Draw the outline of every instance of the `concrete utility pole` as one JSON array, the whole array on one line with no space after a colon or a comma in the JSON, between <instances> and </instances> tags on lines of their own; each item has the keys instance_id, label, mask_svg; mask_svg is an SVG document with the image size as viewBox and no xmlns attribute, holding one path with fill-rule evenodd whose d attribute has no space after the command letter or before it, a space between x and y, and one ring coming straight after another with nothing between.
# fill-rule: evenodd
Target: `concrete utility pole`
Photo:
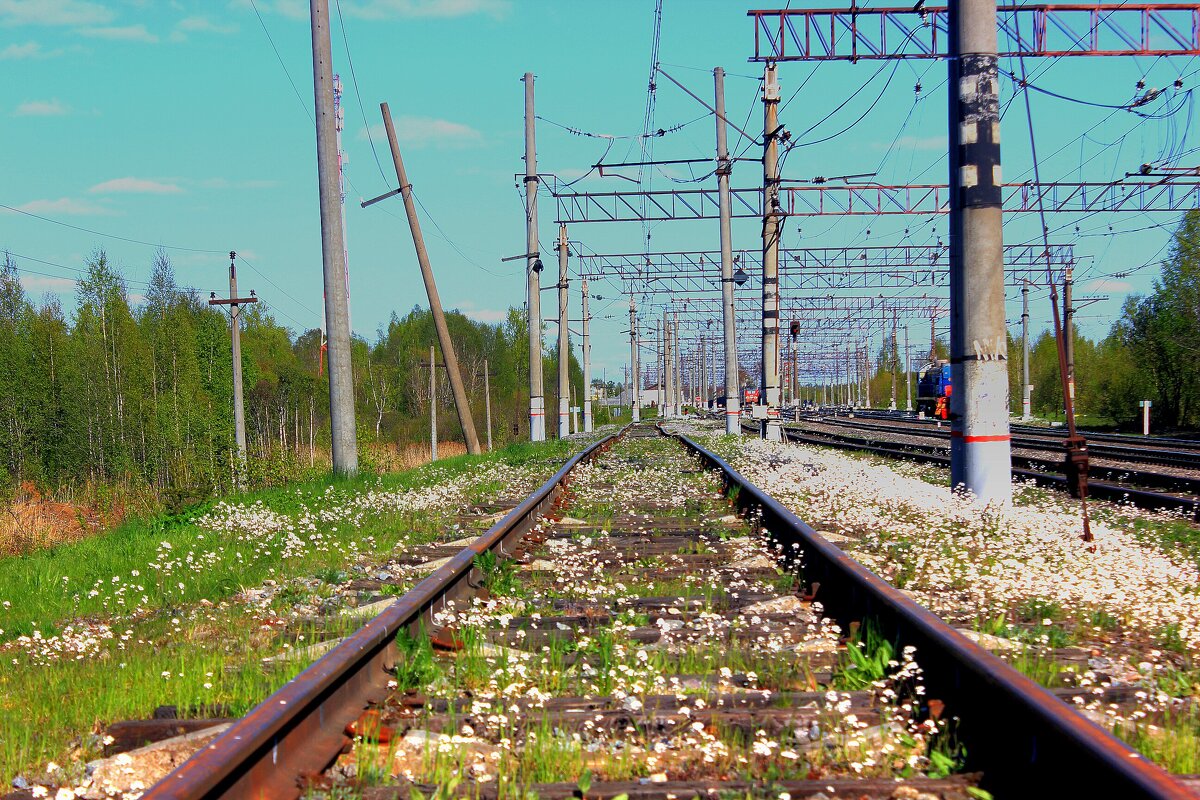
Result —
<instances>
[{"instance_id":1,"label":"concrete utility pole","mask_svg":"<svg viewBox=\"0 0 1200 800\"><path fill-rule=\"evenodd\" d=\"M492 420L490 396L490 378L488 361L485 357L483 364L485 391L485 404L487 447L488 451L491 451L493 447L492 434Z\"/></svg>"},{"instance_id":2,"label":"concrete utility pole","mask_svg":"<svg viewBox=\"0 0 1200 800\"><path fill-rule=\"evenodd\" d=\"M345 203L346 195L345 188L346 178L345 174L348 158L342 147L342 133L344 126L344 112L341 105L342 86L339 74L333 74L335 137L338 161L339 206L341 223L343 234L343 257L345 268L347 291L347 325L352 328L350 309L349 271L348 254L348 236L345 213Z\"/></svg>"},{"instance_id":3,"label":"concrete utility pole","mask_svg":"<svg viewBox=\"0 0 1200 800\"><path fill-rule=\"evenodd\" d=\"M332 458L333 472L347 476L357 473L357 449L348 300L337 164L336 117L334 109L328 0L310 0L317 152L326 326L328 341Z\"/></svg>"},{"instance_id":4,"label":"concrete utility pole","mask_svg":"<svg viewBox=\"0 0 1200 800\"><path fill-rule=\"evenodd\" d=\"M1029 283L1026 279L1022 286L1022 404L1022 420L1031 420L1031 389L1029 373Z\"/></svg>"},{"instance_id":5,"label":"concrete utility pole","mask_svg":"<svg viewBox=\"0 0 1200 800\"><path fill-rule=\"evenodd\" d=\"M1073 319L1075 314L1075 310L1072 299L1073 291L1073 269L1068 265L1065 270L1063 294L1063 336L1067 367L1067 380L1068 392L1074 405L1076 398L1075 388L1074 331Z\"/></svg>"},{"instance_id":6,"label":"concrete utility pole","mask_svg":"<svg viewBox=\"0 0 1200 800\"><path fill-rule=\"evenodd\" d=\"M740 435L741 396L738 381L738 367L731 228L732 210L730 188L730 179L732 164L728 151L724 96L724 69L718 66L714 69L715 91L717 161L716 174L718 179L720 230L722 306L724 361L725 430L727 434Z\"/></svg>"},{"instance_id":7,"label":"concrete utility pole","mask_svg":"<svg viewBox=\"0 0 1200 800\"><path fill-rule=\"evenodd\" d=\"M568 309L568 254L566 228L565 224L560 224L558 244L559 267L558 280L558 319L559 323L557 351L558 371L558 437L565 438L570 432L569 350Z\"/></svg>"},{"instance_id":8,"label":"concrete utility pole","mask_svg":"<svg viewBox=\"0 0 1200 800\"><path fill-rule=\"evenodd\" d=\"M952 393L950 399L951 441L951 486L965 488L982 502L1009 505L1012 499L1010 434L1008 424L1007 334L1005 321L997 52L996 0L961 0L948 6L948 33L950 184L949 232Z\"/></svg>"},{"instance_id":9,"label":"concrete utility pole","mask_svg":"<svg viewBox=\"0 0 1200 800\"><path fill-rule=\"evenodd\" d=\"M896 370L898 355L897 322L895 311L893 317L893 324L889 357L891 377L891 386L890 393L889 410L895 411L897 408L897 379Z\"/></svg>"},{"instance_id":10,"label":"concrete utility pole","mask_svg":"<svg viewBox=\"0 0 1200 800\"><path fill-rule=\"evenodd\" d=\"M763 184L764 188L762 239L763 244L762 303L762 367L760 403L765 404L767 417L761 424L762 437L771 441L783 441L780 420L778 259L782 217L779 201L778 148L780 128L778 121L780 90L776 77L776 64L768 63L765 69L763 96L764 120Z\"/></svg>"},{"instance_id":11,"label":"concrete utility pole","mask_svg":"<svg viewBox=\"0 0 1200 800\"><path fill-rule=\"evenodd\" d=\"M698 373L697 388L696 394L700 396L697 404L700 409L705 409L707 405L707 390L708 380L707 345L705 337L701 330L698 340L696 352Z\"/></svg>"},{"instance_id":12,"label":"concrete utility pole","mask_svg":"<svg viewBox=\"0 0 1200 800\"><path fill-rule=\"evenodd\" d=\"M931 364L937 364L936 339L936 316L931 314L930 321L930 352L929 359Z\"/></svg>"},{"instance_id":13,"label":"concrete utility pole","mask_svg":"<svg viewBox=\"0 0 1200 800\"><path fill-rule=\"evenodd\" d=\"M907 322L904 331L904 367L906 383L906 411L912 412L912 389L911 385L912 379L911 358L909 346L909 328Z\"/></svg>"},{"instance_id":14,"label":"concrete utility pole","mask_svg":"<svg viewBox=\"0 0 1200 800\"><path fill-rule=\"evenodd\" d=\"M631 364L630 370L631 404L631 418L633 422L640 422L641 400L641 371L639 355L638 324L635 301L631 296L629 309L630 327Z\"/></svg>"},{"instance_id":15,"label":"concrete utility pole","mask_svg":"<svg viewBox=\"0 0 1200 800\"><path fill-rule=\"evenodd\" d=\"M583 368L583 429L585 433L591 433L593 429L592 396L592 388L589 329L590 320L588 300L588 281L583 278L581 296L582 308L582 346Z\"/></svg>"},{"instance_id":16,"label":"concrete utility pole","mask_svg":"<svg viewBox=\"0 0 1200 800\"><path fill-rule=\"evenodd\" d=\"M683 377L681 367L681 356L682 352L678 321L678 312L674 311L672 322L672 344L673 386L675 393L674 409L677 416L682 416L684 399L683 386Z\"/></svg>"},{"instance_id":17,"label":"concrete utility pole","mask_svg":"<svg viewBox=\"0 0 1200 800\"><path fill-rule=\"evenodd\" d=\"M543 380L541 316L540 307L540 275L542 264L538 250L537 201L538 181L536 159L534 93L534 73L526 72L522 80L525 84L525 152L526 173L524 178L526 199L527 231L527 308L529 343L530 417L530 441L545 441L545 410Z\"/></svg>"},{"instance_id":18,"label":"concrete utility pole","mask_svg":"<svg viewBox=\"0 0 1200 800\"><path fill-rule=\"evenodd\" d=\"M662 324L662 334L663 350L661 359L662 363L664 380L664 400L663 417L674 417L674 395L671 344L672 334L668 313L664 310Z\"/></svg>"},{"instance_id":19,"label":"concrete utility pole","mask_svg":"<svg viewBox=\"0 0 1200 800\"><path fill-rule=\"evenodd\" d=\"M665 372L665 311L664 316L656 325L656 375L657 388L656 395L658 407L658 416L662 418L665 414L666 389L665 384L666 377Z\"/></svg>"},{"instance_id":20,"label":"concrete utility pole","mask_svg":"<svg viewBox=\"0 0 1200 800\"><path fill-rule=\"evenodd\" d=\"M436 372L435 349L431 343L430 348L430 360L429 364L430 374L430 409L431 431L431 461L436 461L438 458L438 446L436 400Z\"/></svg>"},{"instance_id":21,"label":"concrete utility pole","mask_svg":"<svg viewBox=\"0 0 1200 800\"><path fill-rule=\"evenodd\" d=\"M238 455L239 475L245 472L247 457L247 443L245 423L243 382L240 337L240 305L259 302L252 289L249 297L243 298L238 296L236 276L236 251L230 251L229 282L229 299L216 298L215 292L210 293L209 305L230 305L230 315L232 350L233 392L235 431L235 439Z\"/></svg>"},{"instance_id":22,"label":"concrete utility pole","mask_svg":"<svg viewBox=\"0 0 1200 800\"><path fill-rule=\"evenodd\" d=\"M430 264L413 198L412 187L407 178L388 104L381 103L382 116L407 217L438 340L446 367L458 418L463 431L468 453L477 455L482 452L453 342L451 338L433 273Z\"/></svg>"}]
</instances>

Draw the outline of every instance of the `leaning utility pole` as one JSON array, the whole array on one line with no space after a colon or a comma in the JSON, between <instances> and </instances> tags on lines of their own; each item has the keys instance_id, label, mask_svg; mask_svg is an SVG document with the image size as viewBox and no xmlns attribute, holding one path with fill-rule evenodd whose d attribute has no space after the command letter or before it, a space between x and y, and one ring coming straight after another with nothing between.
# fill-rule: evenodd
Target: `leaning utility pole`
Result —
<instances>
[{"instance_id":1,"label":"leaning utility pole","mask_svg":"<svg viewBox=\"0 0 1200 800\"><path fill-rule=\"evenodd\" d=\"M638 325L635 301L631 295L629 309L630 327L631 363L630 361L631 377L630 385L631 389L631 416L632 422L640 422L641 398L641 377L639 357Z\"/></svg>"},{"instance_id":2,"label":"leaning utility pole","mask_svg":"<svg viewBox=\"0 0 1200 800\"><path fill-rule=\"evenodd\" d=\"M762 421L761 432L763 438L773 441L782 441L780 420L778 259L782 217L779 201L778 147L779 135L778 111L780 91L776 78L776 64L768 63L765 70L763 95L764 119L762 262L762 367L760 404L766 405L766 419Z\"/></svg>"},{"instance_id":3,"label":"leaning utility pole","mask_svg":"<svg viewBox=\"0 0 1200 800\"><path fill-rule=\"evenodd\" d=\"M1007 336L1005 318L1000 171L1000 126L998 92L996 0L959 0L948 7L949 59L949 149L950 153L949 228L952 393L950 397L951 445L951 487L964 488L982 502L1009 506L1012 498L1010 436L1008 422Z\"/></svg>"},{"instance_id":4,"label":"leaning utility pole","mask_svg":"<svg viewBox=\"0 0 1200 800\"><path fill-rule=\"evenodd\" d=\"M451 338L430 264L413 198L412 187L407 178L388 104L381 102L381 110L404 205L439 344L443 355L459 421L464 433L468 454L477 455L482 452L456 354L454 344Z\"/></svg>"},{"instance_id":5,"label":"leaning utility pole","mask_svg":"<svg viewBox=\"0 0 1200 800\"><path fill-rule=\"evenodd\" d=\"M540 308L540 273L543 265L540 259L537 222L537 193L539 180L537 174L535 138L534 73L526 72L522 80L525 84L525 152L526 173L524 178L526 199L527 233L526 257L527 261L527 305L529 348L530 408L530 441L545 441L545 411L543 381L541 315Z\"/></svg>"},{"instance_id":6,"label":"leaning utility pole","mask_svg":"<svg viewBox=\"0 0 1200 800\"><path fill-rule=\"evenodd\" d=\"M721 274L724 362L725 430L727 434L741 435L740 419L740 388L738 384L738 366L731 229L732 211L730 189L730 179L732 164L728 151L724 96L724 69L718 66L714 71L715 93L717 160L716 174L718 181L720 226Z\"/></svg>"},{"instance_id":7,"label":"leaning utility pole","mask_svg":"<svg viewBox=\"0 0 1200 800\"><path fill-rule=\"evenodd\" d=\"M341 213L336 135L336 115L334 109L328 0L310 0L311 31L313 60L316 134L326 325L328 340L331 431L333 472L351 476L357 472L357 448L347 286Z\"/></svg>"},{"instance_id":8,"label":"leaning utility pole","mask_svg":"<svg viewBox=\"0 0 1200 800\"><path fill-rule=\"evenodd\" d=\"M235 430L235 438L238 455L239 477L244 474L247 460L247 443L245 421L240 332L240 305L259 302L252 289L249 297L243 298L238 297L236 276L236 251L230 251L229 284L229 299L217 298L214 291L210 293L209 305L230 305L232 352L233 390Z\"/></svg>"},{"instance_id":9,"label":"leaning utility pole","mask_svg":"<svg viewBox=\"0 0 1200 800\"><path fill-rule=\"evenodd\" d=\"M583 278L581 295L582 311L582 340L583 376L583 427L584 433L591 433L593 429L591 372L589 326L590 320L588 298L588 281Z\"/></svg>"},{"instance_id":10,"label":"leaning utility pole","mask_svg":"<svg viewBox=\"0 0 1200 800\"><path fill-rule=\"evenodd\" d=\"M558 335L557 342L558 402L558 436L563 439L570 434L569 353L568 306L568 254L566 228L565 224L560 224L558 244L559 268L557 288L558 292Z\"/></svg>"}]
</instances>

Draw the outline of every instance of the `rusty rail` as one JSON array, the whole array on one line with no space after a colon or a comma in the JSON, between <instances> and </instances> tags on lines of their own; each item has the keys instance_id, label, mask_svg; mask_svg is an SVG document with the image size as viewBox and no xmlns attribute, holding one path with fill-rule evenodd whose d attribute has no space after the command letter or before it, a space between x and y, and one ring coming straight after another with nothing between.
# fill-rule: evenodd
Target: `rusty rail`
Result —
<instances>
[{"instance_id":1,"label":"rusty rail","mask_svg":"<svg viewBox=\"0 0 1200 800\"><path fill-rule=\"evenodd\" d=\"M481 587L481 576L474 565L475 556L491 551L506 555L558 498L564 481L575 466L609 446L629 428L599 440L567 461L552 477L480 537L315 663L265 700L218 738L144 793L144 800L198 800L212 798L294 798L300 795L303 778L320 772L332 763L347 743L346 726L358 718L368 705L384 699L397 657L396 638L400 630L433 629L433 614L452 600L466 597Z\"/></svg>"},{"instance_id":2,"label":"rusty rail","mask_svg":"<svg viewBox=\"0 0 1200 800\"><path fill-rule=\"evenodd\" d=\"M1062 787L1069 784L1071 796L1194 799L1194 795L1171 775L1074 711L1061 700L961 634L834 546L779 502L742 476L728 462L682 434L675 436L723 475L727 488L736 489L735 502L741 512L756 512L763 530L790 553L795 543L803 553L801 576L833 619L845 628L851 621L874 620L891 640L916 647L916 660L924 669L929 695L945 703L944 717L959 719L956 736L967 747L967 769L983 771L985 787L999 797L1060 796Z\"/></svg>"}]
</instances>

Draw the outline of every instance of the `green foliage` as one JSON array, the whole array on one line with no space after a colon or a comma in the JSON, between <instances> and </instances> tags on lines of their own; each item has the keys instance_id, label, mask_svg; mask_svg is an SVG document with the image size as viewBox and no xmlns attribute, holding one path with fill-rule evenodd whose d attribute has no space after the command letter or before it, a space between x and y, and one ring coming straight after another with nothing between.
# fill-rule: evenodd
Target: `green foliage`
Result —
<instances>
[{"instance_id":1,"label":"green foliage","mask_svg":"<svg viewBox=\"0 0 1200 800\"><path fill-rule=\"evenodd\" d=\"M845 690L853 691L869 688L876 682L884 679L889 673L888 663L894 660L895 651L892 643L882 636L875 624L869 620L855 632L845 650L843 660L834 676L835 684Z\"/></svg>"},{"instance_id":2,"label":"green foliage","mask_svg":"<svg viewBox=\"0 0 1200 800\"><path fill-rule=\"evenodd\" d=\"M135 305L117 268L100 249L87 258L74 312L66 313L52 297L35 306L21 288L17 262L6 254L0 262L0 409L0 489L7 493L25 480L52 491L82 488L90 497L100 485L152 491L167 512L178 514L210 497L233 492L237 476L242 489L270 487L316 476L327 469L329 441L327 371L318 328L296 333L281 325L263 301L240 310L243 377L249 459L240 477L233 453L232 366L229 317L191 290L178 285L168 256L157 253L143 304ZM364 472L395 468L389 453L429 440L429 345L437 340L429 311L415 308L402 318L394 315L373 344L356 337L351 345L360 441L380 446L360 448ZM528 340L522 314L514 308L503 325L478 323L453 310L446 315L481 440L485 439L484 362L490 375L492 440L498 448L523 435L527 425ZM438 372L439 439L464 441L443 369ZM571 353L570 374L576 404L582 392L582 369ZM556 407L556 382L548 379L547 408ZM555 375L556 359L545 359L546 375Z\"/></svg>"}]
</instances>

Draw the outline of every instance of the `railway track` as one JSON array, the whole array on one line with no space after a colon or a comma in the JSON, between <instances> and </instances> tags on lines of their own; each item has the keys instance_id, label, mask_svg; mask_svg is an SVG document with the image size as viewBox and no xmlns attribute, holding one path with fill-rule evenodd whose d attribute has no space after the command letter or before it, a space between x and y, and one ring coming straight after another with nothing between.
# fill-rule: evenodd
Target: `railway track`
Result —
<instances>
[{"instance_id":1,"label":"railway track","mask_svg":"<svg viewBox=\"0 0 1200 800\"><path fill-rule=\"evenodd\" d=\"M895 425L878 425L838 419L823 419L785 428L788 441L867 452L881 456L949 466L949 429L911 429ZM1145 509L1183 511L1200 520L1200 479L1180 474L1139 469L1101 461L1089 465L1089 494L1099 499L1129 503ZM1052 450L1048 458L1013 452L1013 477L1034 481L1040 485L1065 489L1067 480L1061 475L1062 455ZM1033 445L1014 436L1013 450L1046 448L1046 445ZM897 440L887 438L892 435L903 437Z\"/></svg>"},{"instance_id":2,"label":"railway track","mask_svg":"<svg viewBox=\"0 0 1200 800\"><path fill-rule=\"evenodd\" d=\"M642 426L598 442L580 454L487 532L146 793L145 798L295 797L304 792L379 798L422 796L647 798L744 797L966 798L1060 796L1065 786L1078 797L1192 797L1187 788L860 566L718 458L689 439Z\"/></svg>"}]
</instances>

